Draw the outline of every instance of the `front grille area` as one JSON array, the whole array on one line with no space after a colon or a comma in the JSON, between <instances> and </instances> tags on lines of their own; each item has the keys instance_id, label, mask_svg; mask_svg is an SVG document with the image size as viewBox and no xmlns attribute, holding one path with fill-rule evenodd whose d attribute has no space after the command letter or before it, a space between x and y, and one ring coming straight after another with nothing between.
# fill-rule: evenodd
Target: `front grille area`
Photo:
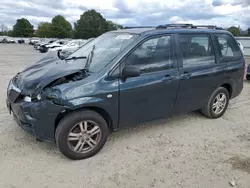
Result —
<instances>
[{"instance_id":1,"label":"front grille area","mask_svg":"<svg viewBox=\"0 0 250 188\"><path fill-rule=\"evenodd\" d=\"M16 98L14 102L18 103L19 102L23 102L24 101L23 98L24 100L24 95L20 94L19 94L17 98Z\"/></svg>"},{"instance_id":2,"label":"front grille area","mask_svg":"<svg viewBox=\"0 0 250 188\"><path fill-rule=\"evenodd\" d=\"M14 80L10 81L7 91L7 95L10 102L15 102L15 101L19 96L21 92L20 89L18 89L13 83L13 81Z\"/></svg>"}]
</instances>

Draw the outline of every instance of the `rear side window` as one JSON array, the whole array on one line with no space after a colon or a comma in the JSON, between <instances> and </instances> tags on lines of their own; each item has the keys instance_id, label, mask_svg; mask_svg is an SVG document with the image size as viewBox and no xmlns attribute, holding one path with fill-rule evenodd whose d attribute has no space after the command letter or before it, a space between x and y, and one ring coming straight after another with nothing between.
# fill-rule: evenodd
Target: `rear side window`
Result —
<instances>
[{"instance_id":1,"label":"rear side window","mask_svg":"<svg viewBox=\"0 0 250 188\"><path fill-rule=\"evenodd\" d=\"M241 54L240 49L237 43L233 38L233 37L227 34L216 34L216 40L219 50L219 52L221 59L224 59L224 61L230 61L235 60L241 58Z\"/></svg>"},{"instance_id":2,"label":"rear side window","mask_svg":"<svg viewBox=\"0 0 250 188\"><path fill-rule=\"evenodd\" d=\"M180 49L182 55L183 63L183 68L200 66L215 64L215 56L214 51L211 40L209 35L204 34L198 34L196 35L179 35L179 39Z\"/></svg>"}]
</instances>

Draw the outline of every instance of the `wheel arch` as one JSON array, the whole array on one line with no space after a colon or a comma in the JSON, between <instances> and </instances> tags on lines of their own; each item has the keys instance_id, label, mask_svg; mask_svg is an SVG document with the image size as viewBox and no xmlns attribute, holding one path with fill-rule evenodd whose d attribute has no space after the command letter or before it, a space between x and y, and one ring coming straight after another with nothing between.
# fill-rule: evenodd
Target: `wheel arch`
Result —
<instances>
[{"instance_id":1,"label":"wheel arch","mask_svg":"<svg viewBox=\"0 0 250 188\"><path fill-rule=\"evenodd\" d=\"M225 83L219 86L222 87L226 89L227 89L227 90L229 94L230 99L232 96L233 89L231 84L229 83Z\"/></svg>"},{"instance_id":2,"label":"wheel arch","mask_svg":"<svg viewBox=\"0 0 250 188\"><path fill-rule=\"evenodd\" d=\"M107 124L109 129L111 130L109 131L113 131L113 121L109 113L104 109L100 107L92 106L84 106L86 107L82 107L72 110L65 110L58 114L56 118L55 117L54 126L54 132L55 132L58 125L61 120L67 115L71 113L73 113L77 111L91 110L97 113L103 117Z\"/></svg>"}]
</instances>

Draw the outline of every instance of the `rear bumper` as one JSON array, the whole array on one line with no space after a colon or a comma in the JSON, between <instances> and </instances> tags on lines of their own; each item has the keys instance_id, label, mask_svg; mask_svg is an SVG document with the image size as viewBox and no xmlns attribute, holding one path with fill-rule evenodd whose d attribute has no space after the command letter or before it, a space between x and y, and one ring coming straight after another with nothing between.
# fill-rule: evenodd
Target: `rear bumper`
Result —
<instances>
[{"instance_id":1,"label":"rear bumper","mask_svg":"<svg viewBox=\"0 0 250 188\"><path fill-rule=\"evenodd\" d=\"M51 102L52 101L32 102L17 102L11 103L8 99L6 100L7 106L13 114L15 120L20 127L27 132L33 135L40 140L55 142L54 136L55 130L55 120L56 118L65 107L56 105Z\"/></svg>"},{"instance_id":2,"label":"rear bumper","mask_svg":"<svg viewBox=\"0 0 250 188\"><path fill-rule=\"evenodd\" d=\"M247 69L246 74L250 74L250 63L247 67Z\"/></svg>"},{"instance_id":3,"label":"rear bumper","mask_svg":"<svg viewBox=\"0 0 250 188\"><path fill-rule=\"evenodd\" d=\"M236 97L240 95L243 89L243 80L244 82L243 77L242 79L238 79L232 86L232 90L231 99Z\"/></svg>"}]
</instances>

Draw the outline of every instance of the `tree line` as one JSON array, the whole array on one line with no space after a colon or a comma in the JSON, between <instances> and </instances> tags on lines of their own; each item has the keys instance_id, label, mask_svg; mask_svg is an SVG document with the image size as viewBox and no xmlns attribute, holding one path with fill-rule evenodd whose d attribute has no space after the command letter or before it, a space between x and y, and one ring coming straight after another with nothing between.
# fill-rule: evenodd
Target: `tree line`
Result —
<instances>
[{"instance_id":1,"label":"tree line","mask_svg":"<svg viewBox=\"0 0 250 188\"><path fill-rule=\"evenodd\" d=\"M13 30L8 30L8 28L3 24L0 25L0 35L4 35L16 37L33 37L35 36L43 38L81 38L85 39L89 38L96 37L108 31L115 30L124 28L123 26L112 22L112 21L107 20L98 12L92 9L85 12L80 16L80 19L75 22L73 29L70 22L66 20L63 16L59 15L55 16L50 22L41 22L38 26L37 30L35 32L34 27L26 18L17 19L16 23L13 27ZM231 32L234 36L250 36L250 28L245 31L241 30L240 27L235 27L233 26L227 29L227 30Z\"/></svg>"},{"instance_id":2,"label":"tree line","mask_svg":"<svg viewBox=\"0 0 250 188\"><path fill-rule=\"evenodd\" d=\"M115 30L124 28L123 26L112 22L112 21L107 20L98 12L94 10L88 10L81 15L79 20L75 21L73 29L70 22L66 20L63 16L59 15L55 16L50 22L40 22L36 31L35 32L34 27L26 18L17 19L16 23L13 27L13 30L8 30L6 26L3 24L0 25L0 35L5 35L15 37L35 37L35 36L43 38L79 38L86 39L98 36L108 31Z\"/></svg>"},{"instance_id":3,"label":"tree line","mask_svg":"<svg viewBox=\"0 0 250 188\"><path fill-rule=\"evenodd\" d=\"M233 26L229 28L228 27L228 31L229 31L235 36L250 36L250 28L246 29L248 30L243 30L239 27L235 27Z\"/></svg>"}]
</instances>

